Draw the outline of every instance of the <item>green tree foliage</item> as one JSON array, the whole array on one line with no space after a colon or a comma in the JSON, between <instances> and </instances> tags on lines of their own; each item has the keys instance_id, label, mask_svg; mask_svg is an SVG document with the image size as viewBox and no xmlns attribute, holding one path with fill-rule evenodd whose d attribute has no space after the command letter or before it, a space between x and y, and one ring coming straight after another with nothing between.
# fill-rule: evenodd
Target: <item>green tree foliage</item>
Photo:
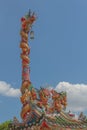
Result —
<instances>
[{"instance_id":1,"label":"green tree foliage","mask_svg":"<svg viewBox=\"0 0 87 130\"><path fill-rule=\"evenodd\" d=\"M1 124L0 125L0 130L9 130L8 126L9 124L10 122L11 124L11 121L7 121Z\"/></svg>"}]
</instances>

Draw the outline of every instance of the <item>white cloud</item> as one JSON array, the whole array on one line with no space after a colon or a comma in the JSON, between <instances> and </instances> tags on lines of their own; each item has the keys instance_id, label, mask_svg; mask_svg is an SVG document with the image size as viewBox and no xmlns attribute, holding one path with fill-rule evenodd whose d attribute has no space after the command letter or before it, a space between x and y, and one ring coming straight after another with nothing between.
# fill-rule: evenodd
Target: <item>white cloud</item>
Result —
<instances>
[{"instance_id":1,"label":"white cloud","mask_svg":"<svg viewBox=\"0 0 87 130\"><path fill-rule=\"evenodd\" d=\"M56 87L55 89L59 92L64 91L68 92L67 93L67 100L68 104L67 106L67 110L70 110L74 112L79 112L83 111L83 112L87 110L87 85L85 84L72 84L68 82L60 82ZM3 81L0 81L0 95L12 97L19 97L20 95L20 90L18 89L13 88L11 85Z\"/></svg>"},{"instance_id":2,"label":"white cloud","mask_svg":"<svg viewBox=\"0 0 87 130\"><path fill-rule=\"evenodd\" d=\"M0 82L0 95L12 97L19 97L20 95L20 90L18 89L13 88L11 85L6 83L7 82L1 81Z\"/></svg>"},{"instance_id":3,"label":"white cloud","mask_svg":"<svg viewBox=\"0 0 87 130\"><path fill-rule=\"evenodd\" d=\"M67 93L67 98L68 104L67 109L73 111L73 112L77 112L86 111L87 109L87 85L85 84L72 84L68 82L60 82L56 87L55 89L59 92L64 91L68 92Z\"/></svg>"}]
</instances>

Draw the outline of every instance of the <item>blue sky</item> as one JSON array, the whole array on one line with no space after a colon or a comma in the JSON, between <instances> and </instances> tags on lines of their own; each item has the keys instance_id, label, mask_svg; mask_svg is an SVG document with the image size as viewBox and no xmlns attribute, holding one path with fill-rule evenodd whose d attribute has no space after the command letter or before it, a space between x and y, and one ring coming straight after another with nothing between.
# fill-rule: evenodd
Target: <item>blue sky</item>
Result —
<instances>
[{"instance_id":1,"label":"blue sky","mask_svg":"<svg viewBox=\"0 0 87 130\"><path fill-rule=\"evenodd\" d=\"M19 46L20 42L20 18L27 13L29 9L36 12L38 17L36 22L33 27L33 29L35 34L35 38L32 42L30 39L31 53L30 55L31 59L31 63L30 65L31 71L30 75L33 85L38 88L45 85L50 85L57 88L60 86L69 86L65 89L71 88L73 92L72 95L75 91L75 96L77 97L76 93L79 89L79 97L77 103L81 101L84 108L79 109L82 110L86 113L87 107L87 102L82 100L86 98L87 92L87 35L87 0L49 0L23 0L25 1L17 0L13 1L11 0L5 1L7 0L0 0L0 122L11 119L16 116L20 119L21 104L18 95L19 89L21 85L21 67L20 50ZM73 101L73 96L69 96L69 101L70 105L74 103L75 105L74 109L70 106L71 110L77 110L75 99ZM11 96L11 92L16 91L17 96ZM73 91L72 88L76 88ZM79 98L81 94L81 99Z\"/></svg>"}]
</instances>

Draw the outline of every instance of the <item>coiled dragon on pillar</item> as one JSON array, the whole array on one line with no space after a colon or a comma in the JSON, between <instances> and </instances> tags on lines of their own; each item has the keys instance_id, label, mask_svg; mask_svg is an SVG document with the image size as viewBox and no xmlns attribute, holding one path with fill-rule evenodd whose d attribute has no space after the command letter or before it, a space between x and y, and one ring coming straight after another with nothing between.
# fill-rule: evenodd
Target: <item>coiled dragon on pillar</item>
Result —
<instances>
[{"instance_id":1,"label":"coiled dragon on pillar","mask_svg":"<svg viewBox=\"0 0 87 130\"><path fill-rule=\"evenodd\" d=\"M29 11L29 13L25 16L21 18L21 22L22 24L20 33L21 37L20 47L22 50L21 56L22 62L22 81L21 90L22 96L20 98L23 105L22 109L21 114L22 119L25 120L27 115L28 115L28 111L29 113L31 109L29 102L29 98L33 100L36 98L36 94L33 87L32 86L30 79L30 72L29 68L30 58L29 59L30 50L28 42L28 36L30 33L32 25L36 19L35 15Z\"/></svg>"}]
</instances>

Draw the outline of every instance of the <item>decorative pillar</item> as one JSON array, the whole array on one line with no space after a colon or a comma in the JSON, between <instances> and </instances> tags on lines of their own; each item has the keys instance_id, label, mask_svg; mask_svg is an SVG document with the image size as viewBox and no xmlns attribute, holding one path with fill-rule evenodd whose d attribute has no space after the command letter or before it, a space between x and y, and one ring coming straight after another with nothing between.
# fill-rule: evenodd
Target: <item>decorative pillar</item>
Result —
<instances>
[{"instance_id":1,"label":"decorative pillar","mask_svg":"<svg viewBox=\"0 0 87 130\"><path fill-rule=\"evenodd\" d=\"M30 111L29 98L31 98L31 93L30 89L32 89L32 85L30 79L30 68L29 70L30 58L29 56L30 52L30 48L28 42L28 34L29 36L31 31L32 25L36 19L35 15L34 14L33 12L32 14L30 10L29 13L25 16L21 18L21 29L20 33L21 37L20 47L22 51L21 56L20 54L22 61L22 84L20 90L21 90L21 94L22 94L20 98L21 101L23 106L22 105L21 117L23 120L24 121L25 121L28 115L28 114Z\"/></svg>"}]
</instances>

